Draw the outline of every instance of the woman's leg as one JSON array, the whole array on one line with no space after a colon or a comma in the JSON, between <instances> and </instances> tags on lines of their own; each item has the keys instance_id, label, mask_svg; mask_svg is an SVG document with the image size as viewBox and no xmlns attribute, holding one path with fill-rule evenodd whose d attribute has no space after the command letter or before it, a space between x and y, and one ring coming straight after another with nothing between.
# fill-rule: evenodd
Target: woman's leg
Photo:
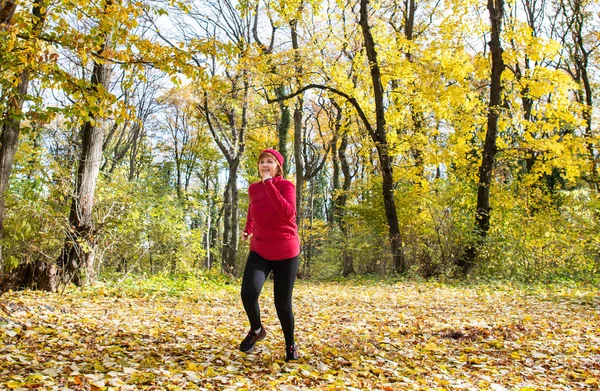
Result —
<instances>
[{"instance_id":1,"label":"woman's leg","mask_svg":"<svg viewBox=\"0 0 600 391\"><path fill-rule=\"evenodd\" d=\"M260 311L258 299L263 286L270 270L269 262L260 256L256 252L250 251L246 264L241 287L241 298L247 315L250 322L251 330L256 330L262 327L260 316Z\"/></svg>"},{"instance_id":2,"label":"woman's leg","mask_svg":"<svg viewBox=\"0 0 600 391\"><path fill-rule=\"evenodd\" d=\"M294 317L292 307L292 294L298 268L299 257L298 256L286 260L276 261L270 261L274 276L274 298L276 310L279 318L284 335L286 346L290 346L295 344L294 335Z\"/></svg>"}]
</instances>

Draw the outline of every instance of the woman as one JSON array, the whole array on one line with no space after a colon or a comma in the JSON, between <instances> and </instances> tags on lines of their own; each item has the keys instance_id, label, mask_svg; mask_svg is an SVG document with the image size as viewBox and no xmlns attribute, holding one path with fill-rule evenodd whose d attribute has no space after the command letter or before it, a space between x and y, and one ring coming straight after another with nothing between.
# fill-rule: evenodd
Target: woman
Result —
<instances>
[{"instance_id":1,"label":"woman","mask_svg":"<svg viewBox=\"0 0 600 391\"><path fill-rule=\"evenodd\" d=\"M251 237L250 250L243 277L241 292L242 300L251 328L246 337L241 343L239 349L243 352L250 352L256 343L266 337L266 331L261 322L258 299L264 283L270 272L273 272L274 282L274 300L277 313L284 335L286 347L286 361L297 360L298 356L294 338L294 316L292 310L292 292L298 268L300 245L296 222L296 197L294 184L282 177L283 156L277 151L272 149L266 149L260 153L258 160L258 170L262 181L249 185L249 205L246 224L242 238L246 240Z\"/></svg>"}]
</instances>

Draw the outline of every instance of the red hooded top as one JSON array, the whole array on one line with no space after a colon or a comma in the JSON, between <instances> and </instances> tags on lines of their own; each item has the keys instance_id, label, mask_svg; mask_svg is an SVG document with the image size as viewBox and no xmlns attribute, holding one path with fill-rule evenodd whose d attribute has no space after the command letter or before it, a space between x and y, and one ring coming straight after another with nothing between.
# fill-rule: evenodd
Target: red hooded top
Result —
<instances>
[{"instance_id":1,"label":"red hooded top","mask_svg":"<svg viewBox=\"0 0 600 391\"><path fill-rule=\"evenodd\" d=\"M266 260L283 260L295 257L300 254L300 244L296 222L296 195L294 184L280 176L276 176L264 182L259 182L251 184L248 190L249 196L249 204L247 222L244 231L251 235L250 250L254 251Z\"/></svg>"}]
</instances>

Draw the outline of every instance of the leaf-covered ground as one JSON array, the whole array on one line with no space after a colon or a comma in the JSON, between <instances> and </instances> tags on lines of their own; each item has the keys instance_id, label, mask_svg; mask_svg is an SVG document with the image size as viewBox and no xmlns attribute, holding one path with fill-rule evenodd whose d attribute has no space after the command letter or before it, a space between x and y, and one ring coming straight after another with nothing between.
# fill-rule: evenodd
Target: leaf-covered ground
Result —
<instances>
[{"instance_id":1,"label":"leaf-covered ground","mask_svg":"<svg viewBox=\"0 0 600 391\"><path fill-rule=\"evenodd\" d=\"M295 292L297 339L301 357L297 363L284 363L282 336L272 302L271 284L266 285L261 300L268 336L249 354L238 353L237 346L248 328L236 285L206 283L182 290L162 289L131 291L103 286L88 290L70 289L61 294L34 292L11 292L0 296L0 389L80 390L189 389L248 390L299 390L303 389L352 390L598 390L600 380L600 301L597 290L568 288L519 289L513 286L491 285L464 287L410 283L386 284L312 283L298 282Z\"/></svg>"}]
</instances>

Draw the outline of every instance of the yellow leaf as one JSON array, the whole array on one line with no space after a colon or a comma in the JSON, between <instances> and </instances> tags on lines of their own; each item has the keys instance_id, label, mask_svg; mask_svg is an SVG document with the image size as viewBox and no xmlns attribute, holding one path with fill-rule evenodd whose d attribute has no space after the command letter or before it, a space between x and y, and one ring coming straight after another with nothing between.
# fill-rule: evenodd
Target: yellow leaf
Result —
<instances>
[{"instance_id":1,"label":"yellow leaf","mask_svg":"<svg viewBox=\"0 0 600 391\"><path fill-rule=\"evenodd\" d=\"M27 375L26 381L29 382L39 380L43 380L44 378L43 374L35 373L28 376Z\"/></svg>"},{"instance_id":2,"label":"yellow leaf","mask_svg":"<svg viewBox=\"0 0 600 391\"><path fill-rule=\"evenodd\" d=\"M598 380L596 378L590 377L585 380L585 383L589 385L598 384Z\"/></svg>"},{"instance_id":3,"label":"yellow leaf","mask_svg":"<svg viewBox=\"0 0 600 391\"><path fill-rule=\"evenodd\" d=\"M206 371L206 376L211 377L217 376L219 374L212 368L214 367L208 367Z\"/></svg>"},{"instance_id":4,"label":"yellow leaf","mask_svg":"<svg viewBox=\"0 0 600 391\"><path fill-rule=\"evenodd\" d=\"M424 346L423 350L428 351L436 352L437 351L441 351L440 347L435 343L433 342L429 342Z\"/></svg>"},{"instance_id":5,"label":"yellow leaf","mask_svg":"<svg viewBox=\"0 0 600 391\"><path fill-rule=\"evenodd\" d=\"M19 388L21 386L21 382L13 380L11 380L4 384L8 387L8 388L13 389Z\"/></svg>"}]
</instances>

